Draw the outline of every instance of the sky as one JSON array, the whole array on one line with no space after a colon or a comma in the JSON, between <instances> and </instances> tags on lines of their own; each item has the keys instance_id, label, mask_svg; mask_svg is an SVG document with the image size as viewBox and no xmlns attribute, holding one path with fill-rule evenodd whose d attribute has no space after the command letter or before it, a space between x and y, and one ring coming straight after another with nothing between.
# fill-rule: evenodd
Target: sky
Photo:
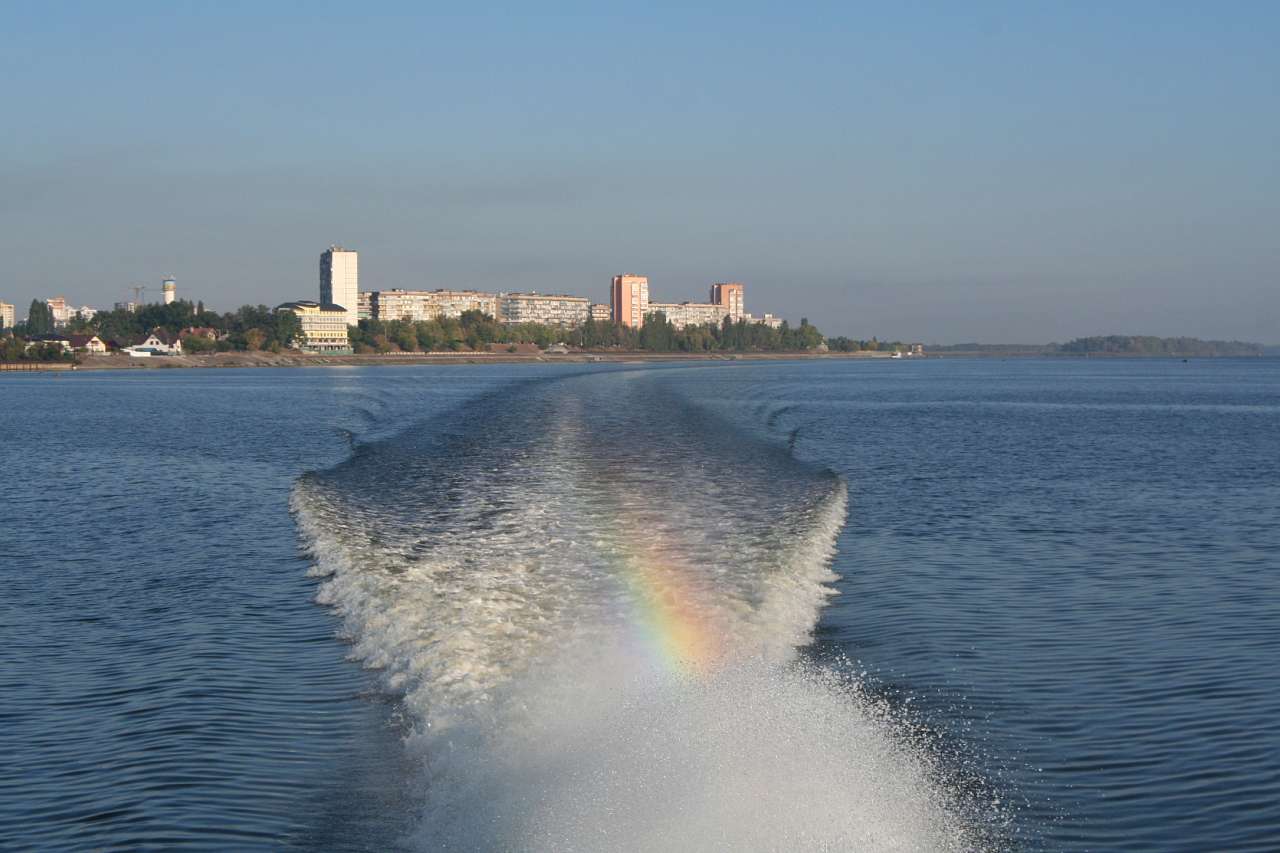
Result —
<instances>
[{"instance_id":1,"label":"sky","mask_svg":"<svg viewBox=\"0 0 1280 853\"><path fill-rule=\"evenodd\" d=\"M744 281L748 311L809 319L829 334L936 342L1053 342L1091 334L1183 335L1280 343L1280 4L1179 2L711 4L148 3L0 2L6 45L0 53L0 299L19 306L54 294L101 308L130 297L129 287L176 275L180 295L220 309L318 296L318 255L333 242L360 251L361 289L462 287L575 293L606 302L612 274L647 274L655 301L705 300L712 281Z\"/></svg>"}]
</instances>

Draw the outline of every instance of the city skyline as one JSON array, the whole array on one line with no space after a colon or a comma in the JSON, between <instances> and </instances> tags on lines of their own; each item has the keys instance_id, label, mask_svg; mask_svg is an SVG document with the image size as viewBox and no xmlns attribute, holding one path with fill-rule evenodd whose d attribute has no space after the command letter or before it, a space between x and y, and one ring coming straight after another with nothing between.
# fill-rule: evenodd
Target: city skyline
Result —
<instances>
[{"instance_id":1,"label":"city skyline","mask_svg":"<svg viewBox=\"0 0 1280 853\"><path fill-rule=\"evenodd\" d=\"M8 116L23 132L0 139L0 249L10 261L0 297L21 307L38 295L106 305L126 299L128 285L174 271L186 293L223 308L259 299L274 305L310 291L312 272L296 261L338 238L367 251L362 277L381 286L570 291L603 301L600 278L618 269L642 270L677 294L700 294L708 280L749 281L760 302L826 320L831 333L951 341L1061 340L1108 332L1277 341L1280 111L1273 82L1280 74L1280 8L1246 3L1225 12L1195 5L1134 2L1120 7L1003 5L743 10L725 6L673 11L437 12L391 3L350 15L337 7L151 8L126 24L111 8L11 9ZM335 66L313 48L340 26L349 60ZM633 62L619 44L633 45L651 61Z\"/></svg>"},{"instance_id":2,"label":"city skyline","mask_svg":"<svg viewBox=\"0 0 1280 853\"><path fill-rule=\"evenodd\" d=\"M442 317L457 317L466 311L478 311L506 324L529 323L573 327L592 320L640 328L649 314L661 314L676 328L722 323L725 319L780 327L787 319L766 311L756 316L745 309L745 285L740 282L715 282L709 286L708 301L680 300L672 302L649 301L648 277L629 274L613 275L607 300L601 303L581 294L513 290L486 291L469 288L369 288L360 286L358 250L332 244L320 254L317 300L293 299L274 306L274 310L301 310L309 317L317 311L329 313L336 309L344 312L346 326L357 327L360 320L406 320L414 322ZM106 308L86 304L78 308L63 295L35 299L47 305L56 328L66 326L74 317L89 320ZM113 303L113 308L132 311L148 302L141 295L156 288L132 285L133 300ZM160 290L162 304L168 305L178 299L176 277L165 274ZM0 330L21 318L13 305L0 301ZM620 282L635 282L638 289L629 310L623 309ZM204 304L198 296L183 294L184 301ZM217 306L205 304L206 308L216 310Z\"/></svg>"}]
</instances>

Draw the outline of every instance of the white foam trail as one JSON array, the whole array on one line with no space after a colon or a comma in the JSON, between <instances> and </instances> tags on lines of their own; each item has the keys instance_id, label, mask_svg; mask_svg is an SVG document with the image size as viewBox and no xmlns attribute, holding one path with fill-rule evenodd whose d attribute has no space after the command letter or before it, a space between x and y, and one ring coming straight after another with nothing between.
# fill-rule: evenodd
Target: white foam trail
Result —
<instances>
[{"instance_id":1,"label":"white foam trail","mask_svg":"<svg viewBox=\"0 0 1280 853\"><path fill-rule=\"evenodd\" d=\"M303 479L293 497L294 514L323 581L317 597L340 615L355 658L382 671L387 689L400 696L412 728L408 746L421 761L424 818L410 845L424 849L543 850L949 850L969 847L964 828L926 753L913 745L880 707L828 673L795 664L795 648L807 642L835 578L829 567L848 504L846 488L764 448L725 477L722 459L706 457L715 444L685 424L689 447L674 445L660 461L642 447L620 464L602 467L591 424L594 400L585 393L562 393L538 415L539 430L530 443L432 448L424 459L410 442L370 448L332 476ZM634 645L638 602L625 580L627 539L617 534L616 516L630 519L695 573L684 602L704 624L715 626L731 655L704 677L681 676ZM446 490L445 474L456 474L462 489Z\"/></svg>"},{"instance_id":2,"label":"white foam trail","mask_svg":"<svg viewBox=\"0 0 1280 853\"><path fill-rule=\"evenodd\" d=\"M681 678L662 671L636 670L633 661L607 654L547 668L512 688L521 701L500 705L502 710L484 724L453 732L446 742L424 737L415 744L429 770L424 784L427 808L413 845L422 849L556 851L785 850L966 850L966 830L953 814L925 756L900 736L886 710L822 671L743 660L704 678Z\"/></svg>"}]
</instances>

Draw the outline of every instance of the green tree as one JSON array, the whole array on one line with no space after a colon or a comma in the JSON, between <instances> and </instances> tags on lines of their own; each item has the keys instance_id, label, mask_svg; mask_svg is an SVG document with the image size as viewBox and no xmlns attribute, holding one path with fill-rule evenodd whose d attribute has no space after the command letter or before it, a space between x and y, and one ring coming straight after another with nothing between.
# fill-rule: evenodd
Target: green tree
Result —
<instances>
[{"instance_id":1,"label":"green tree","mask_svg":"<svg viewBox=\"0 0 1280 853\"><path fill-rule=\"evenodd\" d=\"M274 313L274 321L271 327L272 345L278 348L289 347L303 338L300 318L292 311L282 310Z\"/></svg>"},{"instance_id":2,"label":"green tree","mask_svg":"<svg viewBox=\"0 0 1280 853\"><path fill-rule=\"evenodd\" d=\"M26 324L26 331L28 335L50 334L54 329L54 321L52 310L43 300L33 299L29 308Z\"/></svg>"},{"instance_id":3,"label":"green tree","mask_svg":"<svg viewBox=\"0 0 1280 853\"><path fill-rule=\"evenodd\" d=\"M182 337L183 350L184 354L195 354L213 351L217 349L217 343L201 335L187 335Z\"/></svg>"},{"instance_id":4,"label":"green tree","mask_svg":"<svg viewBox=\"0 0 1280 853\"><path fill-rule=\"evenodd\" d=\"M25 345L23 341L11 334L7 334L0 338L0 362L11 362L21 360L25 353Z\"/></svg>"},{"instance_id":5,"label":"green tree","mask_svg":"<svg viewBox=\"0 0 1280 853\"><path fill-rule=\"evenodd\" d=\"M670 323L663 312L655 312L646 315L639 336L639 347L645 350L657 352L671 352L676 350L676 331L674 325Z\"/></svg>"},{"instance_id":6,"label":"green tree","mask_svg":"<svg viewBox=\"0 0 1280 853\"><path fill-rule=\"evenodd\" d=\"M419 348L426 353L438 349L444 340L443 330L438 322L434 320L417 322L414 326L414 330Z\"/></svg>"},{"instance_id":7,"label":"green tree","mask_svg":"<svg viewBox=\"0 0 1280 853\"><path fill-rule=\"evenodd\" d=\"M415 352L418 348L418 339L416 331L412 324L405 322L397 322L394 332L393 340L400 349L407 352Z\"/></svg>"}]
</instances>

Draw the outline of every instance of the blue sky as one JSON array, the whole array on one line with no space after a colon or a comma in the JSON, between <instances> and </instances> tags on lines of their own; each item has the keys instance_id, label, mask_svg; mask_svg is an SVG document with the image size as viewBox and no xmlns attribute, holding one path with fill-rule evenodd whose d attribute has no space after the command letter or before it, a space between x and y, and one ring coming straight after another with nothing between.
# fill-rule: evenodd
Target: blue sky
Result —
<instances>
[{"instance_id":1,"label":"blue sky","mask_svg":"<svg viewBox=\"0 0 1280 853\"><path fill-rule=\"evenodd\" d=\"M8 36L0 60L6 116L0 134L0 299L24 306L35 296L61 295L98 306L126 298L128 286L176 274L182 293L219 308L315 296L318 252L334 241L361 250L362 288L467 286L580 293L604 301L614 272L646 273L658 300L702 299L712 280L743 280L749 309L808 317L827 332L933 341L1048 341L1095 333L1186 334L1280 343L1280 3L749 4L505 5L210 3L0 3Z\"/></svg>"}]
</instances>

